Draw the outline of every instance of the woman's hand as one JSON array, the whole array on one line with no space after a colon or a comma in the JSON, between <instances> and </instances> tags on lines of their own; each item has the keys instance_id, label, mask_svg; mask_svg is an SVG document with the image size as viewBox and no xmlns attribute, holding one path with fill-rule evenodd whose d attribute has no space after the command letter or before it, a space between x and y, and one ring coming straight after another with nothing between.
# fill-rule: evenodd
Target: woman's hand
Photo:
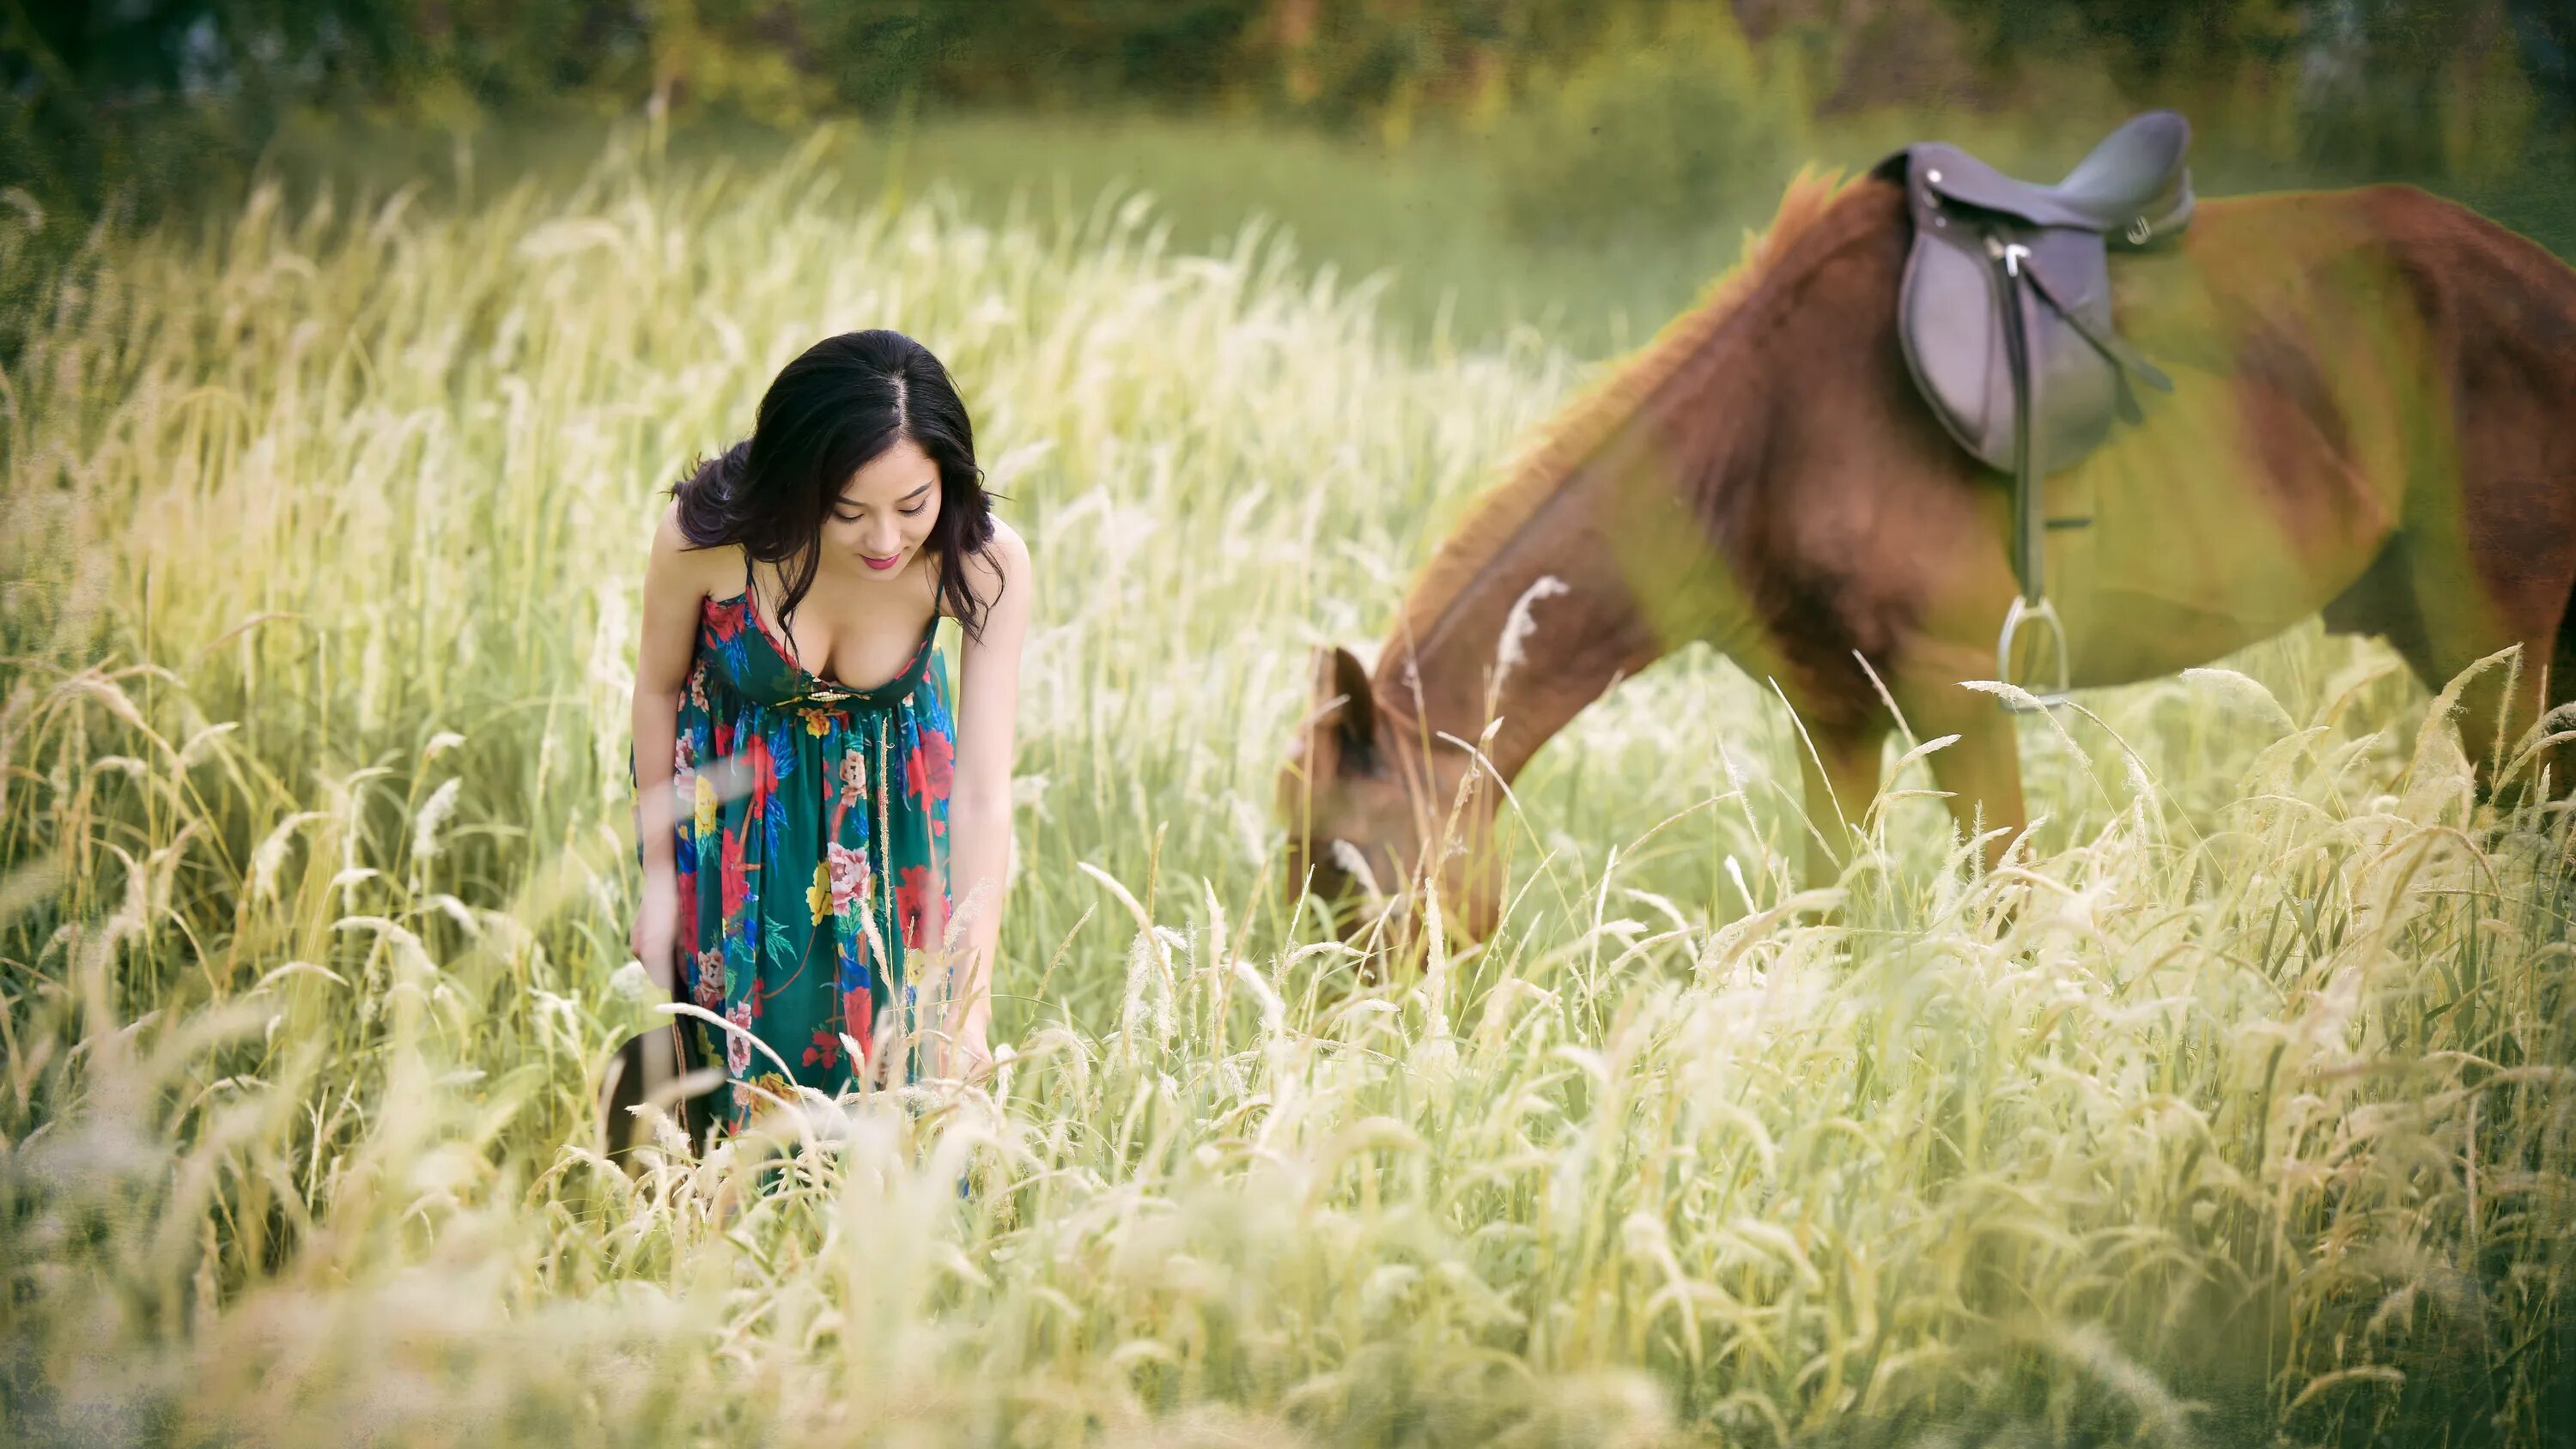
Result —
<instances>
[{"instance_id":1,"label":"woman's hand","mask_svg":"<svg viewBox=\"0 0 2576 1449\"><path fill-rule=\"evenodd\" d=\"M972 991L952 1000L944 1014L943 1043L937 1057L937 1073L958 1085L972 1084L989 1077L994 1065L990 1043L990 997Z\"/></svg>"},{"instance_id":2,"label":"woman's hand","mask_svg":"<svg viewBox=\"0 0 2576 1449\"><path fill-rule=\"evenodd\" d=\"M630 949L644 966L650 979L668 995L678 997L676 966L677 884L675 873L656 871L647 873L642 899L630 931Z\"/></svg>"},{"instance_id":3,"label":"woman's hand","mask_svg":"<svg viewBox=\"0 0 2576 1449\"><path fill-rule=\"evenodd\" d=\"M993 1055L989 1042L989 1026L986 1014L979 1012L971 1016L954 1037L955 1075L960 1082L976 1083L989 1076L993 1066Z\"/></svg>"}]
</instances>

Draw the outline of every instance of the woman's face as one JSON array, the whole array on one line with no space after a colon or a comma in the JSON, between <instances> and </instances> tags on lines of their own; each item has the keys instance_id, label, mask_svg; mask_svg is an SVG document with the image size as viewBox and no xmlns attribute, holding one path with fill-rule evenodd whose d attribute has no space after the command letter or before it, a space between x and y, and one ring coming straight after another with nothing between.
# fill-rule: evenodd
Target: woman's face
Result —
<instances>
[{"instance_id":1,"label":"woman's face","mask_svg":"<svg viewBox=\"0 0 2576 1449\"><path fill-rule=\"evenodd\" d=\"M941 504L939 472L934 462L915 441L902 437L849 478L823 523L822 544L875 574L894 575L914 558L933 529Z\"/></svg>"}]
</instances>

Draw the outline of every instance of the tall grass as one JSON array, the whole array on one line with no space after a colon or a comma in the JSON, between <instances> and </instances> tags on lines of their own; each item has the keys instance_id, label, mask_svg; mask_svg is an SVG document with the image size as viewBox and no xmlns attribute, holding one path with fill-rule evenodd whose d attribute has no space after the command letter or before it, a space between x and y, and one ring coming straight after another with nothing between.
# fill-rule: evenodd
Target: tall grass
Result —
<instances>
[{"instance_id":1,"label":"tall grass","mask_svg":"<svg viewBox=\"0 0 2576 1449\"><path fill-rule=\"evenodd\" d=\"M272 188L203 234L108 238L96 288L58 297L7 383L5 685L0 687L1 1400L16 1438L77 1442L1798 1443L2539 1441L2573 1417L2568 817L2479 805L2447 719L2376 650L2300 632L2212 672L2104 696L2025 737L2042 830L2003 870L1975 874L1907 762L1834 890L1796 892L1795 730L1762 687L1694 651L1620 688L1520 781L1521 894L1495 942L1374 992L1282 902L1268 792L1314 642L1373 638L1410 568L1580 369L1528 333L1465 356L1384 336L1372 291L1302 274L1259 228L1214 255L1181 252L1132 196L978 222L947 200L844 196L812 153L741 173L614 150L571 190L515 187L459 211L342 193L290 214ZM622 947L631 892L624 716L639 564L663 482L740 429L774 368L817 335L870 324L924 336L957 371L1041 574L1023 705L1017 860L997 989L1010 1062L992 1092L813 1103L701 1161L668 1132L633 1176L607 1161L602 1086L615 1043L655 1018Z\"/></svg>"}]
</instances>

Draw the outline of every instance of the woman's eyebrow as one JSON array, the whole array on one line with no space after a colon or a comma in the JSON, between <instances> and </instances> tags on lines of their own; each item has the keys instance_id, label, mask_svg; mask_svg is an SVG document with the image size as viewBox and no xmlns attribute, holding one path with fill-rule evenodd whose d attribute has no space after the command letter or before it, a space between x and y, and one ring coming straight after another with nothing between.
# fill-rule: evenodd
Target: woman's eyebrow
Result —
<instances>
[{"instance_id":1,"label":"woman's eyebrow","mask_svg":"<svg viewBox=\"0 0 2576 1449\"><path fill-rule=\"evenodd\" d=\"M921 498L931 490L936 480L923 483L897 501L898 505L910 503ZM862 501L852 500L845 497L836 497L834 503L835 509L863 508L867 505Z\"/></svg>"}]
</instances>

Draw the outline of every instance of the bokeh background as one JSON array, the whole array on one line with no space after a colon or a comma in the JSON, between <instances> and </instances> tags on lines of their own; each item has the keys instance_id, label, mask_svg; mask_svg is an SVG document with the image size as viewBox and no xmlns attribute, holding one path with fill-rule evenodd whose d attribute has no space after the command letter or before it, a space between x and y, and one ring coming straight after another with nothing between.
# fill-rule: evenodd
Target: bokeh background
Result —
<instances>
[{"instance_id":1,"label":"bokeh background","mask_svg":"<svg viewBox=\"0 0 2576 1449\"><path fill-rule=\"evenodd\" d=\"M2197 125L2196 171L2207 191L2407 179L2460 197L2565 254L2576 239L2576 7L2563 0L1500 0L741 0L162 4L32 6L12 20L0 67L9 95L0 178L49 208L89 210L111 197L147 213L185 198L236 198L262 158L287 177L427 177L458 186L452 152L470 146L476 183L588 161L606 124L647 115L705 153L771 155L826 117L858 123L834 162L870 184L954 183L976 204L998 208L1018 185L1059 186L1083 202L1114 180L1151 190L1182 242L1199 248L1258 211L1290 226L1304 259L1357 275L1393 268L1396 312L1417 329L1443 314L1467 337L1527 319L1589 356L1639 340L1724 266L1799 163L1863 165L1904 141L1935 133L1981 148L2006 167L2053 175L2124 114L2153 104L2183 109Z\"/></svg>"},{"instance_id":2,"label":"bokeh background","mask_svg":"<svg viewBox=\"0 0 2576 1449\"><path fill-rule=\"evenodd\" d=\"M1253 0L1092 3L136 3L0 7L0 1430L34 1443L2553 1444L2576 1420L2576 1042L2569 811L2482 801L2450 713L2381 646L2301 627L2198 674L2105 692L2020 728L2037 829L2004 871L1973 870L1906 739L1846 876L1802 884L1797 724L1763 683L1692 647L1612 691L1514 782L1514 907L1494 941L1368 991L1284 885L1272 786L1317 644L1371 647L1436 541L1557 410L1733 266L1801 166L1853 169L1924 135L2048 176L2134 108L2184 109L2203 193L2409 179L2576 254L2576 19L2563 2L1770 0L1732 5ZM625 757L637 586L660 492L693 457L742 435L768 377L816 336L878 324L923 337L959 375L994 482L1039 560L996 1022L1016 1058L989 1090L806 1106L708 1158L666 1134L631 1152L603 1103L619 1044L660 1019L624 944L635 889Z\"/></svg>"}]
</instances>

